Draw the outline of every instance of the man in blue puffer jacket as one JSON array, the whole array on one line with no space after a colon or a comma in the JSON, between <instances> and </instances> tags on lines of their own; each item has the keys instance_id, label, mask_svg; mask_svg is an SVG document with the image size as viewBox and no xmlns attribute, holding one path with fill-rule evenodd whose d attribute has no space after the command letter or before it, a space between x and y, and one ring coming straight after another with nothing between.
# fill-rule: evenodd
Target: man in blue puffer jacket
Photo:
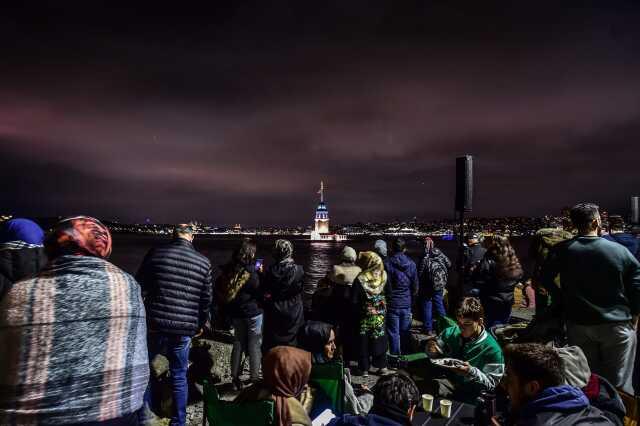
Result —
<instances>
[{"instance_id":1,"label":"man in blue puffer jacket","mask_svg":"<svg viewBox=\"0 0 640 426\"><path fill-rule=\"evenodd\" d=\"M395 355L401 355L401 350L406 352L409 339L412 316L411 312L412 298L417 296L419 288L419 283L416 264L405 254L406 246L405 239L397 238L392 244L392 255L384 265L387 269L388 279L385 289L387 306L386 328L390 343L390 354Z\"/></svg>"},{"instance_id":2,"label":"man in blue puffer jacket","mask_svg":"<svg viewBox=\"0 0 640 426\"><path fill-rule=\"evenodd\" d=\"M519 344L507 346L504 353L506 363L505 386L511 400L512 410L510 424L521 426L554 425L612 425L616 424L600 410L589 403L589 399L580 389L564 384L563 363L557 351L552 348L539 344Z\"/></svg>"}]
</instances>

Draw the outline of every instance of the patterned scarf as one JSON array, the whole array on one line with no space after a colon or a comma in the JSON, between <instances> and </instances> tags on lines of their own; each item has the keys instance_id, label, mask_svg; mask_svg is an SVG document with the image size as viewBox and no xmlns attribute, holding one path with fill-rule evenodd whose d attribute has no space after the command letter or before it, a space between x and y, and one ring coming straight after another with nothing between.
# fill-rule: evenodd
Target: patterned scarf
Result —
<instances>
[{"instance_id":1,"label":"patterned scarf","mask_svg":"<svg viewBox=\"0 0 640 426\"><path fill-rule=\"evenodd\" d=\"M387 275L382 260L379 255L373 252L361 252L356 263L363 271L358 275L358 279L362 285L369 298L381 293L387 280Z\"/></svg>"},{"instance_id":2,"label":"patterned scarf","mask_svg":"<svg viewBox=\"0 0 640 426\"><path fill-rule=\"evenodd\" d=\"M45 242L45 248L50 258L54 258L62 255L85 255L94 256L106 259L111 254L112 246L112 240L108 228L95 218L84 216L78 216L60 221L56 226Z\"/></svg>"}]
</instances>

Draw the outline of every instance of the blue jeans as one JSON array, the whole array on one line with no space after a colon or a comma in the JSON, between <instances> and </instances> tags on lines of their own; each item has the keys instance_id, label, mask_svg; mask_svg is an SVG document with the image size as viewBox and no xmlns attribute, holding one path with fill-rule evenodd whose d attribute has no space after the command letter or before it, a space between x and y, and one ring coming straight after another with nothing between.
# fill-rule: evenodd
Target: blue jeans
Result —
<instances>
[{"instance_id":1,"label":"blue jeans","mask_svg":"<svg viewBox=\"0 0 640 426\"><path fill-rule=\"evenodd\" d=\"M390 351L392 355L401 355L401 346L406 351L409 342L412 317L411 310L410 308L405 308L403 309L388 309L386 317L386 325L387 333L389 337Z\"/></svg>"},{"instance_id":2,"label":"blue jeans","mask_svg":"<svg viewBox=\"0 0 640 426\"><path fill-rule=\"evenodd\" d=\"M191 337L153 332L148 335L148 349L150 362L159 354L165 355L169 362L169 367L171 378L173 398L173 411L170 424L172 426L184 426L186 422L186 409L188 397L187 371L188 366ZM144 408L148 408L152 407L152 403L151 380L144 396Z\"/></svg>"},{"instance_id":3,"label":"blue jeans","mask_svg":"<svg viewBox=\"0 0 640 426\"><path fill-rule=\"evenodd\" d=\"M259 380L260 367L262 356L261 348L262 342L262 331L263 313L253 318L233 318L232 322L234 329L234 341L231 356L231 368L232 378L237 379L241 373L241 361L243 352L248 355L250 364L250 377L253 382Z\"/></svg>"},{"instance_id":4,"label":"blue jeans","mask_svg":"<svg viewBox=\"0 0 640 426\"><path fill-rule=\"evenodd\" d=\"M433 330L433 321L432 308L439 317L446 316L446 313L443 301L443 292L439 291L434 293L429 297L422 299L423 317L424 329L427 333L431 333Z\"/></svg>"}]
</instances>

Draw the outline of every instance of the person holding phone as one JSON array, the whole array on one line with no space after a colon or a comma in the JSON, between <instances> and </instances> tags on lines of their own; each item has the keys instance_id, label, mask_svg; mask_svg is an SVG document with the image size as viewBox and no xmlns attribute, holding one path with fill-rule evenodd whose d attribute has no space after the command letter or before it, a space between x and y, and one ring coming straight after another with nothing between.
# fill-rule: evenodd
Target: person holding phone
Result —
<instances>
[{"instance_id":1,"label":"person holding phone","mask_svg":"<svg viewBox=\"0 0 640 426\"><path fill-rule=\"evenodd\" d=\"M234 330L234 341L231 356L231 364L232 382L237 391L242 389L242 383L240 379L242 354L248 354L250 367L250 381L254 383L260 381L260 375L263 311L258 302L259 294L259 277L257 273L261 266L261 259L255 260L256 250L256 244L249 239L244 239L239 247L234 251L231 261L221 268L222 272L216 287L216 296L219 304L224 305L224 311L230 316Z\"/></svg>"}]
</instances>

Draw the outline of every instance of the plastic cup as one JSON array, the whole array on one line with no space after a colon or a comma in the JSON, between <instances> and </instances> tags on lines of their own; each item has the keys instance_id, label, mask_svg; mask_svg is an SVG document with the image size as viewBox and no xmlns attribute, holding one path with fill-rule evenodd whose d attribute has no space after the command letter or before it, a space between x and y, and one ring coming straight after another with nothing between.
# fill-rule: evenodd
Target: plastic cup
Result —
<instances>
[{"instance_id":1,"label":"plastic cup","mask_svg":"<svg viewBox=\"0 0 640 426\"><path fill-rule=\"evenodd\" d=\"M442 417L447 418L451 417L452 402L449 400L444 399L440 401L440 409Z\"/></svg>"},{"instance_id":2,"label":"plastic cup","mask_svg":"<svg viewBox=\"0 0 640 426\"><path fill-rule=\"evenodd\" d=\"M431 412L433 409L434 396L433 396L429 394L423 394L422 397L422 402L423 408L425 412Z\"/></svg>"}]
</instances>

